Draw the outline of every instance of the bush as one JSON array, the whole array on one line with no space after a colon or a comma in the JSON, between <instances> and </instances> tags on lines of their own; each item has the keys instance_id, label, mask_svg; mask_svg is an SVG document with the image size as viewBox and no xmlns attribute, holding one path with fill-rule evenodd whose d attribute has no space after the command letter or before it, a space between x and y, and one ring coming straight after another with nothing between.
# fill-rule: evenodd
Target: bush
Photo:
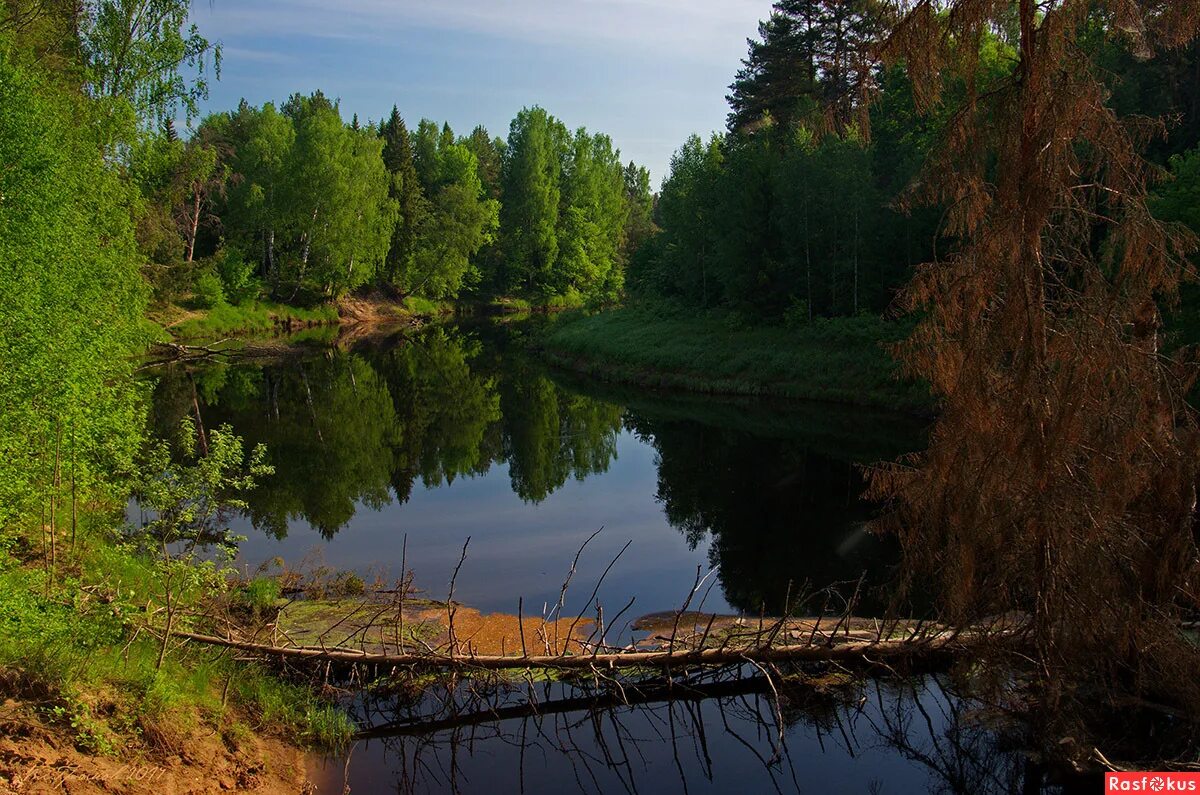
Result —
<instances>
[{"instance_id":1,"label":"bush","mask_svg":"<svg viewBox=\"0 0 1200 795\"><path fill-rule=\"evenodd\" d=\"M249 299L257 297L261 289L261 284L254 276L255 266L253 262L248 262L241 251L237 249L225 249L216 256L215 261L226 298L232 303L238 305Z\"/></svg>"},{"instance_id":2,"label":"bush","mask_svg":"<svg viewBox=\"0 0 1200 795\"><path fill-rule=\"evenodd\" d=\"M204 272L197 278L194 291L194 303L197 308L211 309L226 304L226 298L222 281L217 275L211 272Z\"/></svg>"}]
</instances>

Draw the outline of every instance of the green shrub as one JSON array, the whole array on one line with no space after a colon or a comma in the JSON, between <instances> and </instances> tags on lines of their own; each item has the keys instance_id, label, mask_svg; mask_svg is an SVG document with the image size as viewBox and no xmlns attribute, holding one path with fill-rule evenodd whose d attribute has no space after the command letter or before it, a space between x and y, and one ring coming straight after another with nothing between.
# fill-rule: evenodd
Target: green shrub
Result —
<instances>
[{"instance_id":1,"label":"green shrub","mask_svg":"<svg viewBox=\"0 0 1200 795\"><path fill-rule=\"evenodd\" d=\"M237 306L249 299L257 297L261 290L261 284L254 276L255 264L246 260L242 252L237 249L225 249L214 258L226 299Z\"/></svg>"},{"instance_id":2,"label":"green shrub","mask_svg":"<svg viewBox=\"0 0 1200 795\"><path fill-rule=\"evenodd\" d=\"M281 586L278 579L270 577L259 577L245 583L232 592L231 596L234 607L242 610L254 617L259 618L276 609L276 604L281 595Z\"/></svg>"},{"instance_id":3,"label":"green shrub","mask_svg":"<svg viewBox=\"0 0 1200 795\"><path fill-rule=\"evenodd\" d=\"M222 279L210 271L205 271L197 278L194 290L193 304L198 308L210 309L227 304Z\"/></svg>"}]
</instances>

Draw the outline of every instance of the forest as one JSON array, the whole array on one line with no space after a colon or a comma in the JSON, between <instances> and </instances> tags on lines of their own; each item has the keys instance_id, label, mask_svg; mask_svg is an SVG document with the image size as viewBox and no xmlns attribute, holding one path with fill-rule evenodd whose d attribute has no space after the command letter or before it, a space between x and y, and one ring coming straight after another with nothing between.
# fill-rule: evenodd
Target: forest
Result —
<instances>
[{"instance_id":1,"label":"forest","mask_svg":"<svg viewBox=\"0 0 1200 795\"><path fill-rule=\"evenodd\" d=\"M729 307L753 323L804 322L814 318L886 313L917 265L935 258L944 205L920 203L919 171L941 146L951 112L965 96L966 84L951 74L945 77L943 110L932 114L919 113L910 78L902 64L870 70L858 60L864 44L880 37L887 5L868 1L829 3L818 0L786 0L776 3L730 87L728 129L706 140L694 135L677 150L657 198L654 220L661 231L633 258L627 279L631 295L668 297L694 307ZM1195 71L1200 53L1195 44L1142 61L1105 34L1098 15L1080 42L1106 78L1114 111L1126 118L1166 119L1167 129L1147 146L1146 156L1173 176L1159 186L1154 209L1163 220L1185 222L1200 230L1187 208L1194 207L1200 128ZM1007 23L985 31L978 46L977 92L1004 79L1015 60L1012 12ZM864 89L875 93L869 105L860 101Z\"/></svg>"},{"instance_id":2,"label":"forest","mask_svg":"<svg viewBox=\"0 0 1200 795\"><path fill-rule=\"evenodd\" d=\"M1195 769L1200 735L1200 561L1195 536L1200 454L1195 346L1200 340L1200 3L1195 0L781 0L768 7L728 88L725 128L681 141L659 185L606 134L569 126L531 98L514 101L507 135L404 116L400 102L362 120L319 87L218 111L208 99L227 54L197 26L191 0L5 0L0 5L0 702L0 784L18 782L34 744L91 764L132 754L161 770L200 747L228 781L286 789L304 776L306 754L342 754L397 727L425 753L462 725L534 712L543 697L590 718L663 697L669 711L707 692L762 695L743 742L774 784L785 740L818 743L864 709L863 683L908 681L954 690L949 735L961 714L986 714L987 757L1032 790L1149 765ZM612 559L579 561L609 522L631 538L597 542ZM292 569L303 542L338 562ZM577 572L595 579L591 597L566 603ZM516 604L485 616L463 593ZM458 791L454 754L448 779L407 790ZM355 761L361 781L399 762ZM353 555L399 567L374 579ZM598 727L589 758L608 754L610 739ZM936 764L899 746L890 762ZM385 308L386 322L358 316L358 303ZM473 536L485 548L481 571L467 555ZM421 554L450 570L413 571ZM951 791L977 791L943 772ZM484 584L458 581L464 565Z\"/></svg>"},{"instance_id":3,"label":"forest","mask_svg":"<svg viewBox=\"0 0 1200 795\"><path fill-rule=\"evenodd\" d=\"M507 140L493 137L480 125L465 137L424 118L411 132L396 107L379 122L344 121L335 102L318 92L257 108L243 102L235 112L205 116L187 141L179 140L169 119L160 130L144 130L130 153L130 168L149 209L139 224L140 239L150 258L151 283L161 301L194 294L203 307L263 296L295 303L336 299L357 288L377 288L398 299L416 296L436 300L472 295L516 294L537 299L613 300L620 294L625 261L636 229L646 226L651 200L648 172L631 163L623 165L609 137L579 129L573 133L542 108L526 108L513 120Z\"/></svg>"}]
</instances>

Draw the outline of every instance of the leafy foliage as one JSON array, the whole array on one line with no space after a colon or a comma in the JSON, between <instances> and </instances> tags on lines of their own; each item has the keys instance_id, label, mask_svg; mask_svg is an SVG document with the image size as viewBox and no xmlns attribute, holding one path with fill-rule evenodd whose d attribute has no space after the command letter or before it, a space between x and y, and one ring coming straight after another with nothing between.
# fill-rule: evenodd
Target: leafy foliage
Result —
<instances>
[{"instance_id":1,"label":"leafy foliage","mask_svg":"<svg viewBox=\"0 0 1200 795\"><path fill-rule=\"evenodd\" d=\"M167 547L177 546L185 556L198 549L217 548L231 555L236 553L237 538L230 535L227 523L230 515L248 506L237 494L253 489L256 479L273 474L273 468L266 463L266 448L258 444L246 458L242 441L229 426L222 426L207 433L189 418L181 420L174 451L168 442L160 440L150 445L141 466L142 474L134 491L140 506L152 516L148 522L133 531L132 538L137 544L156 552Z\"/></svg>"},{"instance_id":2,"label":"leafy foliage","mask_svg":"<svg viewBox=\"0 0 1200 795\"><path fill-rule=\"evenodd\" d=\"M78 16L80 46L86 64L88 86L93 96L126 100L144 123L152 125L166 121L181 105L189 120L197 115L199 102L206 98L208 93L207 70L211 67L218 75L222 50L201 36L195 24L187 25L191 0L87 0ZM197 73L189 80L179 71L186 65Z\"/></svg>"},{"instance_id":3,"label":"leafy foliage","mask_svg":"<svg viewBox=\"0 0 1200 795\"><path fill-rule=\"evenodd\" d=\"M8 331L0 335L0 486L0 528L46 509L51 524L67 496L108 480L107 472L127 472L140 440L136 410L139 388L129 378L129 358L142 340L140 320L146 301L132 219L137 195L105 163L87 120L93 107L60 92L0 52L0 200L0 326ZM80 322L103 315L104 322Z\"/></svg>"}]
</instances>

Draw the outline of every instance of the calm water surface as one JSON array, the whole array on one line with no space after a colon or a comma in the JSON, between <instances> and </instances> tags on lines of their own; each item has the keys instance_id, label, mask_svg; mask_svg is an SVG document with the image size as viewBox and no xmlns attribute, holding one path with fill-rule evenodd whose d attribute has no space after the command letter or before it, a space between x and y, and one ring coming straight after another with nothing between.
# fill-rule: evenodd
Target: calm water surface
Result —
<instances>
[{"instance_id":1,"label":"calm water surface","mask_svg":"<svg viewBox=\"0 0 1200 795\"><path fill-rule=\"evenodd\" d=\"M534 612L556 601L577 550L599 528L581 556L567 606L580 611L599 575L628 543L599 590L601 604L622 606L635 597L634 615L679 607L702 575L714 570L705 609L752 613L781 611L789 594L855 580L866 571L881 579L896 557L890 545L866 532L873 509L859 500L863 480L856 465L897 455L919 444L920 426L912 420L826 405L785 407L628 393L564 380L537 366L518 345L521 326L437 327L351 352L326 350L269 362L172 369L157 382L154 421L164 435L198 404L205 426L229 423L250 444L265 443L277 472L250 497L251 514L242 521L242 565L253 568L278 556L292 566L322 565L395 581L405 565L430 597L443 598L465 543L468 552L456 585L456 599L485 611L515 611L519 597Z\"/></svg>"},{"instance_id":2,"label":"calm water surface","mask_svg":"<svg viewBox=\"0 0 1200 795\"><path fill-rule=\"evenodd\" d=\"M443 598L466 543L454 598L485 611L538 613L555 602L579 547L602 527L580 556L564 613L593 612L587 596L617 556L596 597L609 617L633 599L627 618L679 607L701 576L705 611L777 614L800 593L829 592L808 604L836 611L862 578L860 614L879 610L884 598L871 588L887 582L897 556L894 546L867 532L874 508L861 500L861 464L894 457L920 446L922 427L910 419L827 405L788 406L665 396L578 382L549 372L524 352L522 324L440 326L347 350L320 350L262 362L169 369L156 383L153 422L163 435L197 410L208 428L227 422L250 443L266 443L276 472L251 495L239 564L250 570L277 557L294 567L328 566L394 582L406 567L431 598ZM999 751L993 735L959 726L963 703L932 678L914 684L867 685L852 699L814 701L811 687L776 697L752 670L683 701L649 697L646 705L613 709L578 701L591 696L583 685L547 684L538 702L562 705L558 710L471 717L469 698L447 715L443 699L405 704L399 734L365 741L321 773L328 791L379 792L1003 792L1030 778L1019 758ZM491 693L488 704L521 709L523 697ZM359 717L372 726L398 718L364 711Z\"/></svg>"}]
</instances>

